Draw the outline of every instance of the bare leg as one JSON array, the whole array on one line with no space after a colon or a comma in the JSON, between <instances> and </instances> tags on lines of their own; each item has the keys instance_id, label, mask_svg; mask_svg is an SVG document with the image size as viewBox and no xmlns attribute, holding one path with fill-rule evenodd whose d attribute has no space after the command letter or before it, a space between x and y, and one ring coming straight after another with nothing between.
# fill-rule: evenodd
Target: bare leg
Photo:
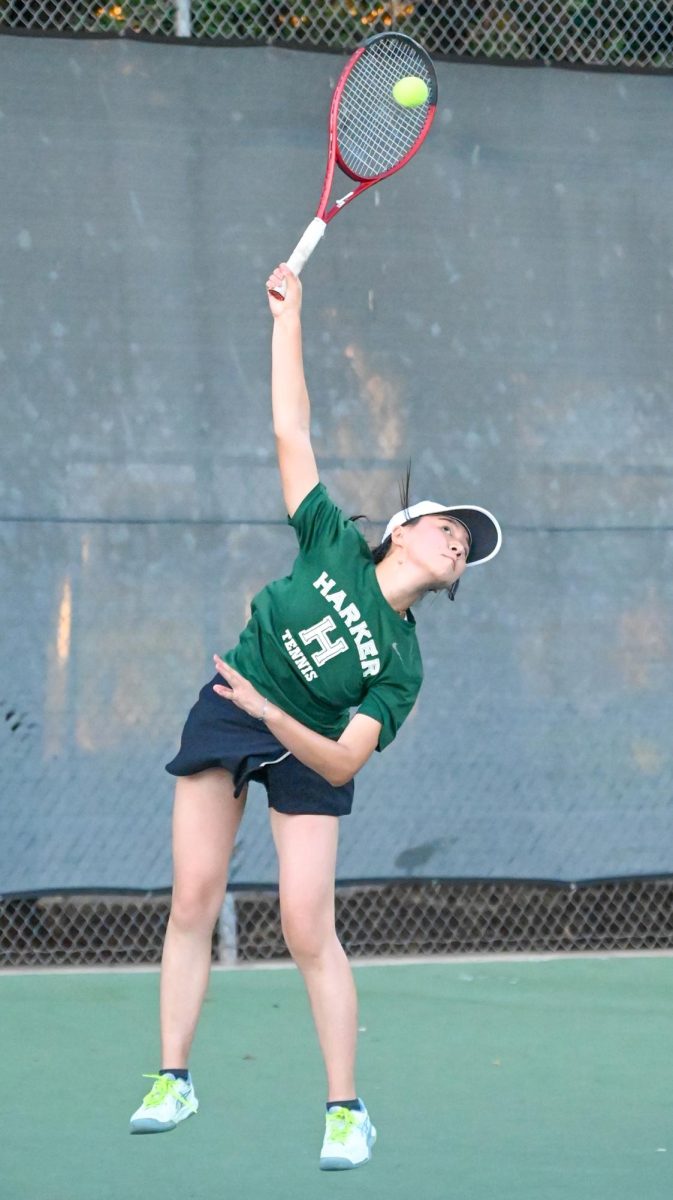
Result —
<instances>
[{"instance_id":1,"label":"bare leg","mask_svg":"<svg viewBox=\"0 0 673 1200\"><path fill-rule=\"evenodd\" d=\"M279 878L281 913L284 937L294 960L302 973L309 998L327 1075L328 1101L355 1098L355 1064L357 1033L357 996L351 969L335 930L334 899L336 856L338 841L338 818L329 816L283 814L271 809L271 824L279 860Z\"/></svg>"},{"instance_id":2,"label":"bare leg","mask_svg":"<svg viewBox=\"0 0 673 1200\"><path fill-rule=\"evenodd\" d=\"M233 780L230 772L217 768L177 779L173 819L173 845L174 875L172 904L162 956L160 1009L161 1009L162 1068L186 1068L189 1054L207 985L210 969L212 932L224 899L229 862L245 804L246 791L236 800L233 794Z\"/></svg>"}]
</instances>

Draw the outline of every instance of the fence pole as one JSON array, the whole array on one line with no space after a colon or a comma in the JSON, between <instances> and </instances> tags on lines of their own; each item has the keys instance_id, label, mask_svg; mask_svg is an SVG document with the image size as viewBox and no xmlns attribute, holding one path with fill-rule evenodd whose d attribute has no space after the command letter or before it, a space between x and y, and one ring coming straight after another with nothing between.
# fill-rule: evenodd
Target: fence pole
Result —
<instances>
[{"instance_id":1,"label":"fence pole","mask_svg":"<svg viewBox=\"0 0 673 1200\"><path fill-rule=\"evenodd\" d=\"M191 37L191 0L177 0L176 13L176 33L178 37Z\"/></svg>"},{"instance_id":2,"label":"fence pole","mask_svg":"<svg viewBox=\"0 0 673 1200\"><path fill-rule=\"evenodd\" d=\"M233 966L237 961L237 928L235 904L233 895L227 891L219 916L218 921L219 945L218 950L218 962Z\"/></svg>"}]
</instances>

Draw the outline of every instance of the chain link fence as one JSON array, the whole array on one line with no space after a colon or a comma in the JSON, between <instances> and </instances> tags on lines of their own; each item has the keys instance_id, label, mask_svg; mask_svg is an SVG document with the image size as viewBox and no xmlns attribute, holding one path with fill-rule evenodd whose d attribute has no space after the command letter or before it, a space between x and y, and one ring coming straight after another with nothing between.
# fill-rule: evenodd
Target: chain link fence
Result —
<instances>
[{"instance_id":1,"label":"chain link fence","mask_svg":"<svg viewBox=\"0 0 673 1200\"><path fill-rule=\"evenodd\" d=\"M273 0L176 0L110 0L106 3L77 0L0 0L0 29L52 33L107 33L185 37L340 50L353 47L367 35L392 29L411 35L435 55L523 62L561 63L620 68L673 68L673 6L658 0L471 0L454 4L335 0L325 3L277 3Z\"/></svg>"},{"instance_id":2,"label":"chain link fence","mask_svg":"<svg viewBox=\"0 0 673 1200\"><path fill-rule=\"evenodd\" d=\"M374 884L337 889L337 930L350 957L527 952L583 952L670 949L673 945L673 879L605 881L578 886L520 882L445 882ZM0 967L25 967L159 964L170 903L169 895L148 893L131 895L56 895L13 898L0 902ZM281 931L277 892L240 890L229 895L213 936L213 961L232 965L288 958Z\"/></svg>"}]
</instances>

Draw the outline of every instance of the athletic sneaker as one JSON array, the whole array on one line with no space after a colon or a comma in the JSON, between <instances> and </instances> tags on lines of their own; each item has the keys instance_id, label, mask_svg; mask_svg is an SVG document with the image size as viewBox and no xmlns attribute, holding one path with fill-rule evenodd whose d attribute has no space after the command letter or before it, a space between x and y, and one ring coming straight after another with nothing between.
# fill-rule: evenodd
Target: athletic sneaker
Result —
<instances>
[{"instance_id":1,"label":"athletic sneaker","mask_svg":"<svg viewBox=\"0 0 673 1200\"><path fill-rule=\"evenodd\" d=\"M330 1108L326 1115L326 1130L320 1157L320 1170L338 1170L355 1168L368 1162L377 1136L364 1105L361 1111L335 1106Z\"/></svg>"},{"instance_id":2,"label":"athletic sneaker","mask_svg":"<svg viewBox=\"0 0 673 1200\"><path fill-rule=\"evenodd\" d=\"M130 1120L130 1133L155 1133L173 1130L179 1123L198 1111L198 1101L195 1094L191 1074L187 1080L177 1079L170 1073L162 1075L143 1075L155 1081L151 1090L144 1098L142 1104L133 1114Z\"/></svg>"}]
</instances>

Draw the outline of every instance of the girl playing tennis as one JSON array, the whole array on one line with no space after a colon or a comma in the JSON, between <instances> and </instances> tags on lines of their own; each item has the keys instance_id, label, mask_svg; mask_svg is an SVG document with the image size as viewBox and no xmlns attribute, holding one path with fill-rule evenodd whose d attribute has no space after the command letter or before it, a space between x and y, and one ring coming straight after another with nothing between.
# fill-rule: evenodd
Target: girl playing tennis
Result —
<instances>
[{"instance_id":1,"label":"girl playing tennis","mask_svg":"<svg viewBox=\"0 0 673 1200\"><path fill-rule=\"evenodd\" d=\"M494 557L502 539L497 520L478 507L451 508L428 500L405 508L390 519L382 543L372 552L355 525L335 506L320 481L310 438L310 408L302 364L300 282L283 263L269 277L267 289L286 284L285 301L268 296L274 323L272 350L272 410L283 496L300 548L290 576L269 584L253 600L251 617L235 648L214 659L217 675L203 689L186 722L178 754L166 769L177 777L173 823L174 883L161 972L162 1069L130 1122L132 1133L169 1131L199 1108L187 1061L209 976L212 931L223 903L228 869L251 778L267 789L272 834L279 859L279 897L284 938L306 986L327 1075L327 1114L319 1167L330 1170L358 1167L370 1159L376 1133L355 1085L357 998L350 966L336 933L334 897L339 818L351 811L355 776L374 751L388 747L414 704L423 678L412 606L429 591L447 590L452 600L465 567Z\"/></svg>"}]
</instances>

